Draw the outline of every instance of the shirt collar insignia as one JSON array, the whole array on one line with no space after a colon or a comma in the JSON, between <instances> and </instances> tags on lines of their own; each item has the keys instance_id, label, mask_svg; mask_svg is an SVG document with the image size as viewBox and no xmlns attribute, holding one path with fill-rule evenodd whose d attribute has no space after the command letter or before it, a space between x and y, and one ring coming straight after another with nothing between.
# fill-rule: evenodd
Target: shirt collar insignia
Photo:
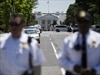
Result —
<instances>
[{"instance_id":1,"label":"shirt collar insignia","mask_svg":"<svg viewBox=\"0 0 100 75\"><path fill-rule=\"evenodd\" d=\"M28 48L28 44L26 43L22 43L22 48L24 49Z\"/></svg>"},{"instance_id":2,"label":"shirt collar insignia","mask_svg":"<svg viewBox=\"0 0 100 75\"><path fill-rule=\"evenodd\" d=\"M96 41L92 41L92 44L91 44L94 48L96 45Z\"/></svg>"}]
</instances>

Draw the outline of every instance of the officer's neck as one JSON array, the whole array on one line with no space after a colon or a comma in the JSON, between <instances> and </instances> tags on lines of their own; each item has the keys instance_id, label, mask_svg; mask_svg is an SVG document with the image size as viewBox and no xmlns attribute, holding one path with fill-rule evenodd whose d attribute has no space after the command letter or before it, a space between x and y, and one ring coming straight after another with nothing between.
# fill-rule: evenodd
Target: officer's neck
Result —
<instances>
[{"instance_id":1,"label":"officer's neck","mask_svg":"<svg viewBox=\"0 0 100 75\"><path fill-rule=\"evenodd\" d=\"M78 31L80 32L82 36L84 36L90 31L88 30L86 31Z\"/></svg>"},{"instance_id":2,"label":"officer's neck","mask_svg":"<svg viewBox=\"0 0 100 75\"><path fill-rule=\"evenodd\" d=\"M15 39L19 39L21 35L12 35L12 38Z\"/></svg>"}]
</instances>

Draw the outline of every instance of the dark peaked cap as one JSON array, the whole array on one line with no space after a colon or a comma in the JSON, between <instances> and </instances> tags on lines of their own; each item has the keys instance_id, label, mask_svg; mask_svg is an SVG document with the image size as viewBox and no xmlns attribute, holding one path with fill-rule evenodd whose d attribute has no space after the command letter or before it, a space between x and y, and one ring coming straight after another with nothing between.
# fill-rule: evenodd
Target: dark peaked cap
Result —
<instances>
[{"instance_id":1,"label":"dark peaked cap","mask_svg":"<svg viewBox=\"0 0 100 75\"><path fill-rule=\"evenodd\" d=\"M78 23L80 20L85 20L91 22L92 18L90 14L89 13L84 11L80 11L78 14L77 19Z\"/></svg>"}]
</instances>

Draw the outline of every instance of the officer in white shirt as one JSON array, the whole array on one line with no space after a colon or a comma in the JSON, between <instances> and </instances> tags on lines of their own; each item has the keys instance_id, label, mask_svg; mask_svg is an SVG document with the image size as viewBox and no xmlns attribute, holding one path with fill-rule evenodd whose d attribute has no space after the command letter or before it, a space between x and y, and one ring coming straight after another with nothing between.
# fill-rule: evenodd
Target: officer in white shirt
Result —
<instances>
[{"instance_id":1,"label":"officer in white shirt","mask_svg":"<svg viewBox=\"0 0 100 75\"><path fill-rule=\"evenodd\" d=\"M3 37L3 39L4 40L0 41L0 75L25 75L25 72L30 69L29 60L29 53L31 53L31 63L33 67L32 66L32 70L34 70L34 75L41 75L41 67L44 62L45 62L45 58L42 51L39 46L39 45L35 39L31 39L30 45L28 42L28 37L24 32L23 34L22 30L24 26L24 21L23 17L17 14L16 15L12 15L12 18L11 16L9 23L10 21L10 28L11 34L10 32L7 36Z\"/></svg>"},{"instance_id":2,"label":"officer in white shirt","mask_svg":"<svg viewBox=\"0 0 100 75\"><path fill-rule=\"evenodd\" d=\"M78 24L79 32L76 32L71 35L70 35L66 38L65 38L63 46L60 52L59 51L59 55L58 62L59 60L59 65L65 69L66 73L65 75L79 75L77 74L82 75L100 75L100 33L98 33L94 31L93 32L90 28L91 24L91 17L89 13L84 11L80 11L78 15L77 20Z\"/></svg>"}]
</instances>

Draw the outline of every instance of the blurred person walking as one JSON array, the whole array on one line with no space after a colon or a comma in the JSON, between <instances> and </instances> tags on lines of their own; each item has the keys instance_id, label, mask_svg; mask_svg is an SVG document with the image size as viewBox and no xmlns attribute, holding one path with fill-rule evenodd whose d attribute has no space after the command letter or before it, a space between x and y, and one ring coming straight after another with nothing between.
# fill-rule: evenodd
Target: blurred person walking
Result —
<instances>
[{"instance_id":1,"label":"blurred person walking","mask_svg":"<svg viewBox=\"0 0 100 75\"><path fill-rule=\"evenodd\" d=\"M88 12L84 11L80 11L77 17L78 27L79 31L74 33L74 34L71 35L66 38L65 38L63 46L60 52L59 51L59 55L58 62L59 60L59 65L65 69L66 73L65 75L79 75L77 74L82 75L100 75L100 34L96 32L91 30L90 27L91 27L91 23L92 19L90 14Z\"/></svg>"},{"instance_id":2,"label":"blurred person walking","mask_svg":"<svg viewBox=\"0 0 100 75\"><path fill-rule=\"evenodd\" d=\"M10 24L9 28L11 33L9 33L6 37L5 36L1 42L0 40L0 75L41 75L41 67L44 62L45 62L45 58L42 51L39 46L39 45L36 40L32 38L32 39L30 38L22 31L24 26L24 20L22 16L17 14L16 15L12 15L9 21L9 26Z\"/></svg>"}]
</instances>

